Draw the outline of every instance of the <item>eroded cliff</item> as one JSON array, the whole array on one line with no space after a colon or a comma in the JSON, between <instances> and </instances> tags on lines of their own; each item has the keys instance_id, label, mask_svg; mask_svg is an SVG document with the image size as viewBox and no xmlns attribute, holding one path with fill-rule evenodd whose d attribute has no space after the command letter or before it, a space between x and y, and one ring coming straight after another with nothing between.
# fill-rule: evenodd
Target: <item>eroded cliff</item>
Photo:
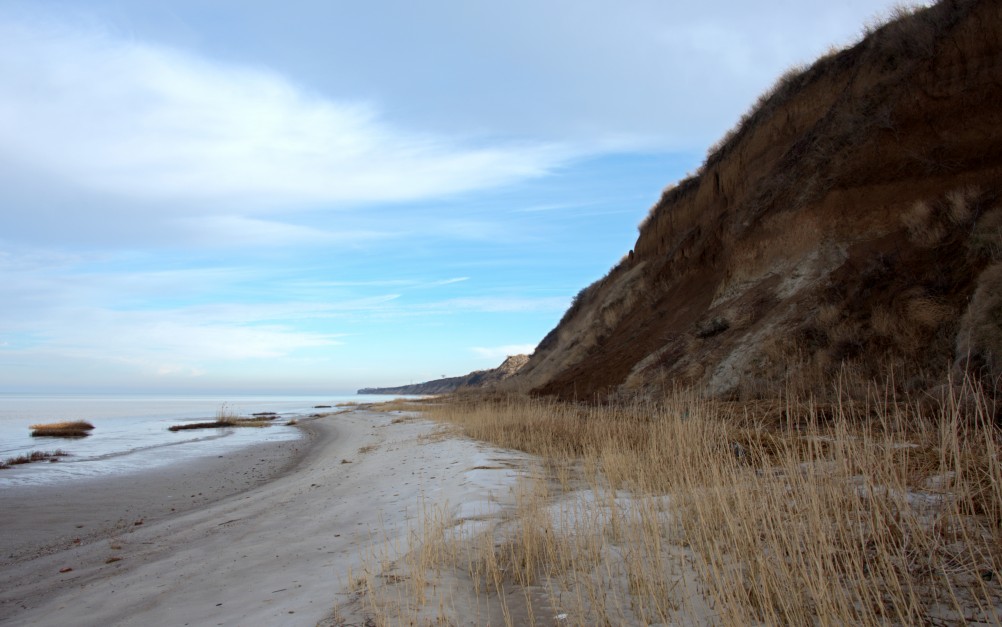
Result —
<instances>
[{"instance_id":1,"label":"eroded cliff","mask_svg":"<svg viewBox=\"0 0 1002 627\"><path fill-rule=\"evenodd\" d=\"M893 375L896 386L909 391L933 389L952 372L969 371L994 387L1002 369L1002 2L983 0L957 0L905 15L868 34L859 44L821 59L805 71L788 74L709 156L697 175L667 189L642 226L635 246L608 275L585 289L512 382L540 393L576 399L619 394L657 394L668 386L693 386L715 396L746 398L771 395L785 386L820 394L840 375L848 383Z\"/></svg>"}]
</instances>

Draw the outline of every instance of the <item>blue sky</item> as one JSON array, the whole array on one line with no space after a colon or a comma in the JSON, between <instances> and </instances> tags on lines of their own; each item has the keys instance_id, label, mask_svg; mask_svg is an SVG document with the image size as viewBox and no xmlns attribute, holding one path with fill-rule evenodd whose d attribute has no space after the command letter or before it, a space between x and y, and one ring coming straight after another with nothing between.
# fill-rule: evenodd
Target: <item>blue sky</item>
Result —
<instances>
[{"instance_id":1,"label":"blue sky","mask_svg":"<svg viewBox=\"0 0 1002 627\"><path fill-rule=\"evenodd\" d=\"M891 1L680 2L652 1L368 2L177 0L168 3L115 0L0 1L0 327L0 392L83 392L330 393L430 379L495 366L509 353L530 351L561 317L576 292L605 273L634 245L637 224L666 187L700 165L708 146L717 140L785 70L858 38L865 23L887 12Z\"/></svg>"}]
</instances>

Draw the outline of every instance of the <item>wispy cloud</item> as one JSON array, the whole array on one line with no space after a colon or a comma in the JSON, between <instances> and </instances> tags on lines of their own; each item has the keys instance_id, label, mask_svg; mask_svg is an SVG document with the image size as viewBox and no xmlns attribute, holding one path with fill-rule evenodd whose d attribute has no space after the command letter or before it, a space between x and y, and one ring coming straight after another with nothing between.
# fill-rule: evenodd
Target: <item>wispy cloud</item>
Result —
<instances>
[{"instance_id":1,"label":"wispy cloud","mask_svg":"<svg viewBox=\"0 0 1002 627\"><path fill-rule=\"evenodd\" d=\"M561 297L523 297L519 296L503 297L486 296L484 297L464 297L451 299L422 306L434 309L504 313L523 312L562 311L566 309L569 304L568 299Z\"/></svg>"},{"instance_id":2,"label":"wispy cloud","mask_svg":"<svg viewBox=\"0 0 1002 627\"><path fill-rule=\"evenodd\" d=\"M577 209L601 204L609 200L591 200L593 201L566 203L552 203L540 204L512 209L512 213L533 213L558 211L568 209Z\"/></svg>"},{"instance_id":3,"label":"wispy cloud","mask_svg":"<svg viewBox=\"0 0 1002 627\"><path fill-rule=\"evenodd\" d=\"M410 200L493 186L543 174L567 156L561 147L543 144L470 145L459 139L401 129L382 119L376 106L361 101L336 101L311 92L267 69L227 65L167 48L117 39L101 32L75 30L63 26L0 22L0 81L5 87L0 93L0 157L29 165L85 187L142 199L194 200L236 203L245 210L273 208L278 204L341 203Z\"/></svg>"},{"instance_id":4,"label":"wispy cloud","mask_svg":"<svg viewBox=\"0 0 1002 627\"><path fill-rule=\"evenodd\" d=\"M282 246L301 244L356 244L399 237L401 235L385 231L351 229L331 231L285 223L277 221L233 215L220 215L178 218L175 222L185 233L185 241L189 243L208 245L215 247Z\"/></svg>"},{"instance_id":5,"label":"wispy cloud","mask_svg":"<svg viewBox=\"0 0 1002 627\"><path fill-rule=\"evenodd\" d=\"M454 278L433 281L422 286L430 288L436 287L440 287L468 281L470 277L456 277Z\"/></svg>"},{"instance_id":6,"label":"wispy cloud","mask_svg":"<svg viewBox=\"0 0 1002 627\"><path fill-rule=\"evenodd\" d=\"M95 308L78 308L49 316L43 321L41 334L27 337L21 346L6 348L0 361L0 370L13 359L71 360L91 364L124 364L158 376L181 374L188 376L205 370L208 364L288 358L304 351L330 348L340 344L339 334L308 332L287 324L264 324L238 320L212 320L185 310L119 311Z\"/></svg>"}]
</instances>

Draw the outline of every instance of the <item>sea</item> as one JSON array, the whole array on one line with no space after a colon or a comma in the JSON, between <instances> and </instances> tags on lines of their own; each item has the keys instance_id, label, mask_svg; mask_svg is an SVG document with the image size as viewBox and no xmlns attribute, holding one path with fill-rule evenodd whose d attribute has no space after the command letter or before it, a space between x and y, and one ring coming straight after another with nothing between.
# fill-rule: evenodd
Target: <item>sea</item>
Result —
<instances>
[{"instance_id":1,"label":"sea","mask_svg":"<svg viewBox=\"0 0 1002 627\"><path fill-rule=\"evenodd\" d=\"M258 443L295 440L303 436L300 430L286 424L291 419L325 411L333 411L338 404L386 401L389 397L364 395L300 396L158 396L136 395L22 395L0 394L0 461L37 451L62 450L69 454L55 462L37 462L0 469L0 492L6 487L77 481L95 477L134 472L179 463L201 457L216 456ZM278 415L271 426L260 428L216 428L171 432L167 428L176 424L214 420L220 411L246 416L256 413L273 412ZM31 437L29 425L62 421L85 420L96 426L91 435L81 438Z\"/></svg>"}]
</instances>

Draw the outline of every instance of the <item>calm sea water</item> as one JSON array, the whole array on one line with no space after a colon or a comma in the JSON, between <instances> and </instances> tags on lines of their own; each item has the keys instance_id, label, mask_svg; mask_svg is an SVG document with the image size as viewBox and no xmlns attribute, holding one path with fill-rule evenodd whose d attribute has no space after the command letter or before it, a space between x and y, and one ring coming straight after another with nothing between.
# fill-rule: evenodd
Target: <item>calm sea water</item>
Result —
<instances>
[{"instance_id":1,"label":"calm sea water","mask_svg":"<svg viewBox=\"0 0 1002 627\"><path fill-rule=\"evenodd\" d=\"M70 481L116 473L126 473L180 462L203 456L213 456L261 442L291 440L301 437L299 429L283 424L294 417L318 412L317 405L331 405L351 401L362 402L386 400L388 398L356 395L320 396L167 397L163 396L37 396L0 394L0 460L35 451L61 449L71 454L55 463L39 462L0 470L0 487ZM212 420L225 405L227 411L243 415L261 412L274 412L280 415L268 428L229 428L170 432L167 427L179 423ZM75 439L30 437L29 424L85 419L96 426L89 437Z\"/></svg>"}]
</instances>

